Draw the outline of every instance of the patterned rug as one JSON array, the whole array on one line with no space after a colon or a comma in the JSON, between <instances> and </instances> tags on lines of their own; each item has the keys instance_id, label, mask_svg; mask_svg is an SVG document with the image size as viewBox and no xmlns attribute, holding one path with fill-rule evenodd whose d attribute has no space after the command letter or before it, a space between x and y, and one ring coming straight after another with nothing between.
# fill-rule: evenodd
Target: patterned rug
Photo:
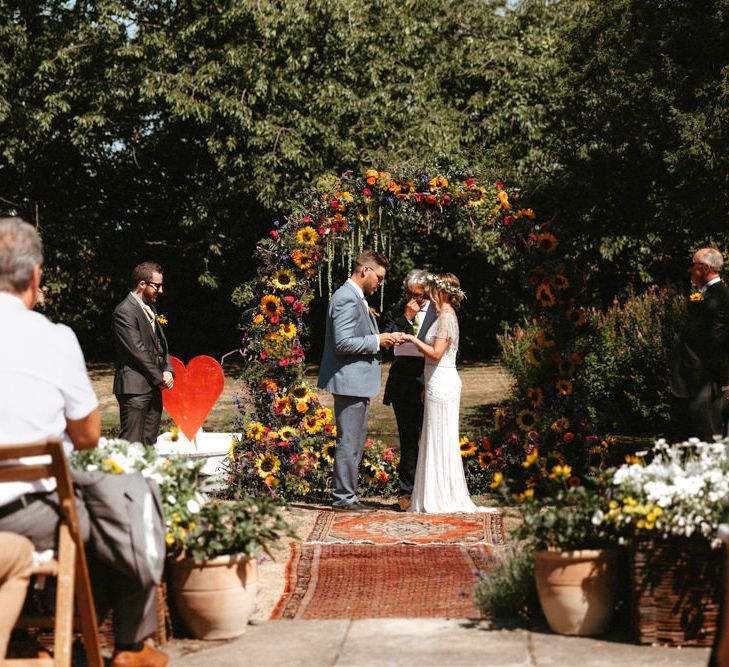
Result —
<instances>
[{"instance_id":1,"label":"patterned rug","mask_svg":"<svg viewBox=\"0 0 729 667\"><path fill-rule=\"evenodd\" d=\"M489 549L484 546L427 545L309 544L291 544L291 558L288 565L286 590L271 615L270 619L351 619L393 617L431 617L472 618L479 615L472 609L471 588L476 570L489 570Z\"/></svg>"},{"instance_id":2,"label":"patterned rug","mask_svg":"<svg viewBox=\"0 0 729 667\"><path fill-rule=\"evenodd\" d=\"M390 544L443 544L504 546L506 542L503 515L499 513L434 515L386 512L372 512L356 514L329 512L320 512L306 543L351 543Z\"/></svg>"},{"instance_id":3,"label":"patterned rug","mask_svg":"<svg viewBox=\"0 0 729 667\"><path fill-rule=\"evenodd\" d=\"M446 515L421 515L385 512L347 514L324 511L319 514L309 537L301 544L292 543L286 575L286 588L271 615L270 619L349 619L391 617L431 617L472 618L478 615L472 605L471 590L476 572L488 572L491 568L492 552L504 552L506 541L502 515L498 513Z\"/></svg>"}]
</instances>

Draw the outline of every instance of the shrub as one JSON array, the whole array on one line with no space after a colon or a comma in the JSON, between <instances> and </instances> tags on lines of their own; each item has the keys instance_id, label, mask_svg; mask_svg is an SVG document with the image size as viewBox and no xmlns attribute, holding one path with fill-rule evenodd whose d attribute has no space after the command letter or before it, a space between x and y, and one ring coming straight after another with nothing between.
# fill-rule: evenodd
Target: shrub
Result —
<instances>
[{"instance_id":1,"label":"shrub","mask_svg":"<svg viewBox=\"0 0 729 667\"><path fill-rule=\"evenodd\" d=\"M486 573L477 573L478 578L473 588L473 597L474 605L484 617L494 621L516 621L520 623L530 622L541 614L535 582L533 557L530 550L522 549L512 551L501 557L494 557L493 571Z\"/></svg>"}]
</instances>

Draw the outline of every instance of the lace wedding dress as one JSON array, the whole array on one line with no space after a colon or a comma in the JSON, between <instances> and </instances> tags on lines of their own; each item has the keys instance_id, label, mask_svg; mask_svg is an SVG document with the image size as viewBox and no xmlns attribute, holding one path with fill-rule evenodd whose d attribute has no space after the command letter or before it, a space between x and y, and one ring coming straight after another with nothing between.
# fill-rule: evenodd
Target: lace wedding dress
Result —
<instances>
[{"instance_id":1,"label":"lace wedding dress","mask_svg":"<svg viewBox=\"0 0 729 667\"><path fill-rule=\"evenodd\" d=\"M424 400L424 416L414 485L409 512L422 513L445 513L494 511L490 508L478 507L471 501L465 479L460 450L459 421L461 382L456 367L456 358L459 342L458 320L453 312L439 314L423 341L432 346L436 338L449 338L449 345L438 363L426 357L424 372L425 387Z\"/></svg>"}]
</instances>

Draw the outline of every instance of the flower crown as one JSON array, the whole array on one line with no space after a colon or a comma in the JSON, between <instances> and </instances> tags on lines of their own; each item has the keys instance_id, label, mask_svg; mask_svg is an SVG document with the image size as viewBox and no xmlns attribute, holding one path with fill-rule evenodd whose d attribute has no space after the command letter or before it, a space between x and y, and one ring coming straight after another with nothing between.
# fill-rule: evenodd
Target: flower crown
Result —
<instances>
[{"instance_id":1,"label":"flower crown","mask_svg":"<svg viewBox=\"0 0 729 667\"><path fill-rule=\"evenodd\" d=\"M426 276L427 281L441 291L455 295L462 299L466 298L465 292L457 286L448 284L437 275L428 273Z\"/></svg>"}]
</instances>

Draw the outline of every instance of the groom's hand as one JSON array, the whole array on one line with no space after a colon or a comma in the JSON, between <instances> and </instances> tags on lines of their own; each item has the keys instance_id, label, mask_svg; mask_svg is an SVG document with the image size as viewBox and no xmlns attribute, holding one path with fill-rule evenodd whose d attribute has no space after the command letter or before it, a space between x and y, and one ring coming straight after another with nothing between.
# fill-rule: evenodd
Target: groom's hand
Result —
<instances>
[{"instance_id":1,"label":"groom's hand","mask_svg":"<svg viewBox=\"0 0 729 667\"><path fill-rule=\"evenodd\" d=\"M402 334L398 332L394 333L383 333L379 334L379 340L380 346L385 348L389 347L393 345L399 344Z\"/></svg>"}]
</instances>

